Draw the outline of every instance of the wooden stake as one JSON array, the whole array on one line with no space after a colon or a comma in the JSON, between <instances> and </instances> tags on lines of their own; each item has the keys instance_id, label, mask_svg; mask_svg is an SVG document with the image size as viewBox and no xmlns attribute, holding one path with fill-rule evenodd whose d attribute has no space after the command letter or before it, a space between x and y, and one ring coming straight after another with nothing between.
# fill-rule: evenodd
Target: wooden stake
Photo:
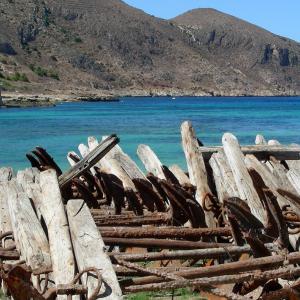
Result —
<instances>
[{"instance_id":1,"label":"wooden stake","mask_svg":"<svg viewBox=\"0 0 300 300\"><path fill-rule=\"evenodd\" d=\"M71 239L70 240L69 228L65 211L55 170L51 170L43 171L40 175L40 182L43 198L43 202L41 206L41 209L48 231L51 255L53 267L53 274L56 285L69 283L73 280L75 273L75 260L73 255ZM58 296L58 300L66 300L67 296Z\"/></svg>"},{"instance_id":2,"label":"wooden stake","mask_svg":"<svg viewBox=\"0 0 300 300\"><path fill-rule=\"evenodd\" d=\"M247 170L244 160L245 159L240 147L238 141L236 137L230 133L225 133L223 137L222 142L224 147L224 151L227 158L228 163L232 171L241 199L246 200L252 212L263 224L266 220L266 213L255 189L251 178Z\"/></svg>"},{"instance_id":3,"label":"wooden stake","mask_svg":"<svg viewBox=\"0 0 300 300\"><path fill-rule=\"evenodd\" d=\"M96 226L91 214L87 206L83 200L69 200L67 206L67 211L71 234L74 250L79 271L92 267L100 270L104 283L102 286L100 291L101 299L113 300L114 299L121 299L122 293L117 278L110 260L106 253L104 251L105 244L104 244L100 233ZM88 287L88 296L90 297L97 285L97 280L92 276L85 275L83 278L83 284Z\"/></svg>"},{"instance_id":4,"label":"wooden stake","mask_svg":"<svg viewBox=\"0 0 300 300\"><path fill-rule=\"evenodd\" d=\"M212 194L210 188L208 184L207 172L205 166L204 160L193 128L191 122L184 122L181 126L182 144L185 155L188 168L189 176L191 183L196 186L197 190L196 195L196 199L201 206L203 206L203 202L208 194ZM210 212L206 212L206 222L209 227L216 227L213 214Z\"/></svg>"}]
</instances>

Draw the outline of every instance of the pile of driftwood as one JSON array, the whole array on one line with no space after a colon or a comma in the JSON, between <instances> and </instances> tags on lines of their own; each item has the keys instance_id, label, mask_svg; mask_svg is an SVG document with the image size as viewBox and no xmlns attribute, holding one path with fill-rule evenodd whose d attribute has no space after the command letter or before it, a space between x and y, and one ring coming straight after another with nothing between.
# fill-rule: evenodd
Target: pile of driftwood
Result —
<instances>
[{"instance_id":1,"label":"pile of driftwood","mask_svg":"<svg viewBox=\"0 0 300 300\"><path fill-rule=\"evenodd\" d=\"M147 171L146 176L131 158L117 145L119 141L115 135L103 139L100 143L93 137L88 138L88 145L79 145L80 156L74 152L69 152L67 158L72 168L64 174L45 149L38 147L26 155L33 167L17 173L15 178L10 168L0 168L0 216L1 246L0 250L2 289L14 299L120 299L126 294L144 291L158 291L189 287L199 292L201 296L210 299L300 299L300 254L299 250L300 224L300 147L296 145L284 146L274 140L267 142L260 134L256 138L255 145L240 147L237 139L230 133L224 134L221 147L205 147L197 138L190 122L184 122L181 127L182 143L188 169L187 174L178 166L164 166L149 146L139 145L137 152Z\"/></svg>"}]
</instances>

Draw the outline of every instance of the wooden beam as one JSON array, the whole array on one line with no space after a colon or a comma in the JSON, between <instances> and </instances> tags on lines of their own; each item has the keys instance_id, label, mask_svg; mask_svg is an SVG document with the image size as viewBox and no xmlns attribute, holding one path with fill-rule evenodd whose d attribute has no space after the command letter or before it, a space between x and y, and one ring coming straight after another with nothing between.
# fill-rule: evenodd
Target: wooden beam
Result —
<instances>
[{"instance_id":1,"label":"wooden beam","mask_svg":"<svg viewBox=\"0 0 300 300\"><path fill-rule=\"evenodd\" d=\"M170 170L174 175L182 186L187 185L187 186L192 184L189 178L181 168L177 165L173 165L169 167Z\"/></svg>"},{"instance_id":2,"label":"wooden beam","mask_svg":"<svg viewBox=\"0 0 300 300\"><path fill-rule=\"evenodd\" d=\"M63 202L61 195L56 172L52 169L40 173L40 185L43 197L40 209L44 218L48 231L49 240L53 269L53 275L56 285L69 283L74 279L75 271L75 260L73 255L72 246L67 218ZM57 300L66 300L68 296L59 295ZM75 295L73 299L78 299Z\"/></svg>"},{"instance_id":3,"label":"wooden beam","mask_svg":"<svg viewBox=\"0 0 300 300\"><path fill-rule=\"evenodd\" d=\"M270 156L274 156L279 160L300 160L300 146L294 146L272 145L251 145L249 146L241 146L241 150L244 155L253 154L257 159L262 161L267 160ZM201 152L205 161L209 160L213 153L215 153L224 147L218 146L215 147L201 147L199 151Z\"/></svg>"},{"instance_id":4,"label":"wooden beam","mask_svg":"<svg viewBox=\"0 0 300 300\"><path fill-rule=\"evenodd\" d=\"M252 212L263 224L266 220L266 213L259 197L256 191L249 173L248 172L245 162L245 158L242 152L236 137L230 133L226 133L223 135L222 142L224 147L224 151L229 165L232 171L235 182L241 199L245 200L248 204Z\"/></svg>"},{"instance_id":5,"label":"wooden beam","mask_svg":"<svg viewBox=\"0 0 300 300\"><path fill-rule=\"evenodd\" d=\"M50 269L52 265L49 246L47 238L41 225L34 211L29 199L18 183L16 179L12 179L7 186L7 201L14 235L18 249L28 265L34 270L42 267Z\"/></svg>"},{"instance_id":6,"label":"wooden beam","mask_svg":"<svg viewBox=\"0 0 300 300\"><path fill-rule=\"evenodd\" d=\"M108 255L104 251L105 246L100 233L87 206L83 200L69 200L67 204L67 211L73 245L79 271L92 267L101 271L102 280L106 283L102 285L99 295L101 295L101 299L112 300L122 298L122 292L118 282L118 280ZM86 275L82 277L82 283L88 287L88 296L89 298L97 286L98 282L96 278L92 275L88 276Z\"/></svg>"},{"instance_id":7,"label":"wooden beam","mask_svg":"<svg viewBox=\"0 0 300 300\"><path fill-rule=\"evenodd\" d=\"M181 128L182 144L185 155L188 168L189 176L191 182L196 188L196 199L201 206L203 206L203 201L207 196L212 194L208 182L208 178L207 171L205 165L201 147L200 147L193 127L192 126L191 122L185 121L187 122L182 123ZM214 216L212 212L206 212L206 222L209 227L216 227L214 219Z\"/></svg>"},{"instance_id":8,"label":"wooden beam","mask_svg":"<svg viewBox=\"0 0 300 300\"><path fill-rule=\"evenodd\" d=\"M218 196L219 202L223 203L226 198L231 197L238 197L239 193L234 179L232 171L229 166L225 156L224 151L220 150L219 152L213 154L210 159L209 163L213 171L213 175Z\"/></svg>"},{"instance_id":9,"label":"wooden beam","mask_svg":"<svg viewBox=\"0 0 300 300\"><path fill-rule=\"evenodd\" d=\"M97 148L96 148L92 151L83 159L75 165L68 171L60 176L59 179L59 184L61 188L65 187L73 179L80 176L84 172L92 167L108 153L119 141L119 139L116 135L112 135L100 143Z\"/></svg>"},{"instance_id":10,"label":"wooden beam","mask_svg":"<svg viewBox=\"0 0 300 300\"><path fill-rule=\"evenodd\" d=\"M162 169L162 164L161 162L155 153L149 146L142 144L138 146L137 153L138 156L143 163L147 171L152 173L157 177L161 179L166 179L165 175Z\"/></svg>"}]
</instances>

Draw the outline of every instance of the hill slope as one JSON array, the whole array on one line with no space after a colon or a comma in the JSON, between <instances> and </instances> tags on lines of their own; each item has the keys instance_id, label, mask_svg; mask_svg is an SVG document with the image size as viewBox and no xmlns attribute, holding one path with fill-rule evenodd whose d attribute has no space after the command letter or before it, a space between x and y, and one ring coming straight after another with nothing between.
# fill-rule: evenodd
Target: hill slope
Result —
<instances>
[{"instance_id":1,"label":"hill slope","mask_svg":"<svg viewBox=\"0 0 300 300\"><path fill-rule=\"evenodd\" d=\"M300 79L298 59L300 55L300 45L293 41L276 36L264 30L230 16L211 10L194 10L169 21L150 16L117 0L27 0L1 0L0 5L0 79L6 89L31 92L58 93L75 93L160 94L235 95L260 95L300 94Z\"/></svg>"}]
</instances>

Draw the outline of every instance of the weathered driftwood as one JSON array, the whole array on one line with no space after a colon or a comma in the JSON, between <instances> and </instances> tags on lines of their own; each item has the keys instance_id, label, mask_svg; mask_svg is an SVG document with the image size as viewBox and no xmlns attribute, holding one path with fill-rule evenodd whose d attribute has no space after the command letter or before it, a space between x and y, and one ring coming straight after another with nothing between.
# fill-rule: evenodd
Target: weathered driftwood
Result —
<instances>
[{"instance_id":1,"label":"weathered driftwood","mask_svg":"<svg viewBox=\"0 0 300 300\"><path fill-rule=\"evenodd\" d=\"M24 188L23 185L24 184L27 182L32 182L39 183L39 179L40 171L36 168L26 168L28 169L18 171L17 176L17 180L20 185Z\"/></svg>"},{"instance_id":2,"label":"weathered driftwood","mask_svg":"<svg viewBox=\"0 0 300 300\"><path fill-rule=\"evenodd\" d=\"M190 180L192 184L196 186L196 199L201 206L203 206L203 203L208 194L212 194L210 188L208 184L208 178L206 169L204 161L196 135L191 123L192 122L184 122L181 126L182 144L186 159L189 175ZM215 227L214 217L211 212L206 212L206 222L209 227Z\"/></svg>"},{"instance_id":3,"label":"weathered driftwood","mask_svg":"<svg viewBox=\"0 0 300 300\"><path fill-rule=\"evenodd\" d=\"M255 143L257 145L267 145L267 141L265 140L264 136L263 136L259 134L256 136Z\"/></svg>"},{"instance_id":4,"label":"weathered driftwood","mask_svg":"<svg viewBox=\"0 0 300 300\"><path fill-rule=\"evenodd\" d=\"M105 283L102 286L99 295L102 299L121 299L122 293L117 278L110 260L106 253L104 251L104 244L101 236L97 228L90 212L83 200L69 200L67 206L67 211L71 235L78 268L81 271L88 268L93 267L101 271L102 278ZM84 285L88 286L88 296L91 296L98 284L98 280L92 276L85 275L82 279Z\"/></svg>"},{"instance_id":5,"label":"weathered driftwood","mask_svg":"<svg viewBox=\"0 0 300 300\"><path fill-rule=\"evenodd\" d=\"M277 180L277 181L280 186L280 188L287 190L293 193L297 193L296 189L294 187L287 176L287 170L281 162L276 159L276 158L271 156L269 161L266 164L269 168Z\"/></svg>"},{"instance_id":6,"label":"weathered driftwood","mask_svg":"<svg viewBox=\"0 0 300 300\"><path fill-rule=\"evenodd\" d=\"M241 150L244 155L251 154L256 155L257 159L263 161L268 160L269 156L273 156L280 160L300 160L300 147L298 146L269 145L248 145L243 147L242 145ZM203 146L200 150L202 154L205 161L209 160L212 154L218 152L223 147L219 146L211 147L207 147Z\"/></svg>"},{"instance_id":7,"label":"weathered driftwood","mask_svg":"<svg viewBox=\"0 0 300 300\"><path fill-rule=\"evenodd\" d=\"M29 199L23 190L18 184L16 179L14 179L7 184L7 199L10 217L12 225L14 236L17 242L17 246L26 262L32 269L45 268L51 268L51 259L48 241L41 225L36 216Z\"/></svg>"},{"instance_id":8,"label":"weathered driftwood","mask_svg":"<svg viewBox=\"0 0 300 300\"><path fill-rule=\"evenodd\" d=\"M162 169L162 164L161 162L157 156L149 146L145 145L139 145L137 150L137 154L144 165L147 171L154 174L157 177L161 179L166 179L165 175Z\"/></svg>"},{"instance_id":9,"label":"weathered driftwood","mask_svg":"<svg viewBox=\"0 0 300 300\"><path fill-rule=\"evenodd\" d=\"M266 219L266 213L264 209L260 199L253 185L252 179L249 174L244 160L244 156L240 148L238 141L236 137L229 133L225 133L223 137L222 142L224 147L224 151L227 158L228 163L232 171L239 194L241 199L246 200L252 212L260 221L264 222Z\"/></svg>"},{"instance_id":10,"label":"weathered driftwood","mask_svg":"<svg viewBox=\"0 0 300 300\"><path fill-rule=\"evenodd\" d=\"M253 155L246 155L245 160L246 165L248 169L252 168L253 169L259 174L268 188L274 193L277 198L279 205L282 207L286 205L291 205L294 210L297 211L297 209L293 204L289 203L288 202L284 197L277 192L277 189L282 188L282 185L266 165L262 163Z\"/></svg>"},{"instance_id":11,"label":"weathered driftwood","mask_svg":"<svg viewBox=\"0 0 300 300\"><path fill-rule=\"evenodd\" d=\"M130 178L133 179L139 178L140 179L146 180L148 181L146 177L139 167L137 165L130 157L130 156L125 153L119 145L116 145L107 155L108 160L109 159L113 159L119 162L120 166L124 169ZM102 140L106 138L107 137L103 137Z\"/></svg>"},{"instance_id":12,"label":"weathered driftwood","mask_svg":"<svg viewBox=\"0 0 300 300\"><path fill-rule=\"evenodd\" d=\"M218 196L219 200L222 204L225 198L232 197L238 197L239 193L231 170L224 153L221 149L219 152L213 154L210 158L209 163L213 171L213 175Z\"/></svg>"},{"instance_id":13,"label":"weathered driftwood","mask_svg":"<svg viewBox=\"0 0 300 300\"><path fill-rule=\"evenodd\" d=\"M43 199L41 207L41 211L47 227L53 268L53 275L56 285L69 283L73 280L75 273L75 260L73 255L72 246L67 219L57 177L55 170L48 170L40 173L40 186L42 191ZM66 299L66 296L59 296L59 299Z\"/></svg>"},{"instance_id":14,"label":"weathered driftwood","mask_svg":"<svg viewBox=\"0 0 300 300\"><path fill-rule=\"evenodd\" d=\"M189 178L181 168L177 165L173 165L169 167L170 170L174 175L177 179L179 181L180 185L185 186L191 185L191 182Z\"/></svg>"},{"instance_id":15,"label":"weathered driftwood","mask_svg":"<svg viewBox=\"0 0 300 300\"><path fill-rule=\"evenodd\" d=\"M12 226L11 221L9 215L7 199L7 195L6 193L8 181L12 179L13 174L13 170L10 168L1 168L0 171L0 234L2 234L8 232L12 232ZM14 243L12 239L12 237L5 237L2 241L2 246L5 247L9 247L13 245Z\"/></svg>"},{"instance_id":16,"label":"weathered driftwood","mask_svg":"<svg viewBox=\"0 0 300 300\"><path fill-rule=\"evenodd\" d=\"M92 151L83 159L74 166L68 171L60 176L59 179L59 184L61 188L63 188L68 184L76 177L78 177L87 170L91 168L108 153L119 141L118 137L114 135L112 135L98 145L99 146Z\"/></svg>"},{"instance_id":17,"label":"weathered driftwood","mask_svg":"<svg viewBox=\"0 0 300 300\"><path fill-rule=\"evenodd\" d=\"M109 174L115 175L117 177L122 181L123 185L123 187L134 191L135 192L137 192L137 190L129 175L126 171L122 166L119 161L115 159L108 153L101 161L95 165L100 168L103 171ZM93 151L97 146L98 142L94 137L89 137L88 141L89 143L89 150Z\"/></svg>"},{"instance_id":18,"label":"weathered driftwood","mask_svg":"<svg viewBox=\"0 0 300 300\"><path fill-rule=\"evenodd\" d=\"M295 170L289 170L286 175L287 175L287 177L294 188L299 195L300 195L300 172L299 172Z\"/></svg>"}]
</instances>

